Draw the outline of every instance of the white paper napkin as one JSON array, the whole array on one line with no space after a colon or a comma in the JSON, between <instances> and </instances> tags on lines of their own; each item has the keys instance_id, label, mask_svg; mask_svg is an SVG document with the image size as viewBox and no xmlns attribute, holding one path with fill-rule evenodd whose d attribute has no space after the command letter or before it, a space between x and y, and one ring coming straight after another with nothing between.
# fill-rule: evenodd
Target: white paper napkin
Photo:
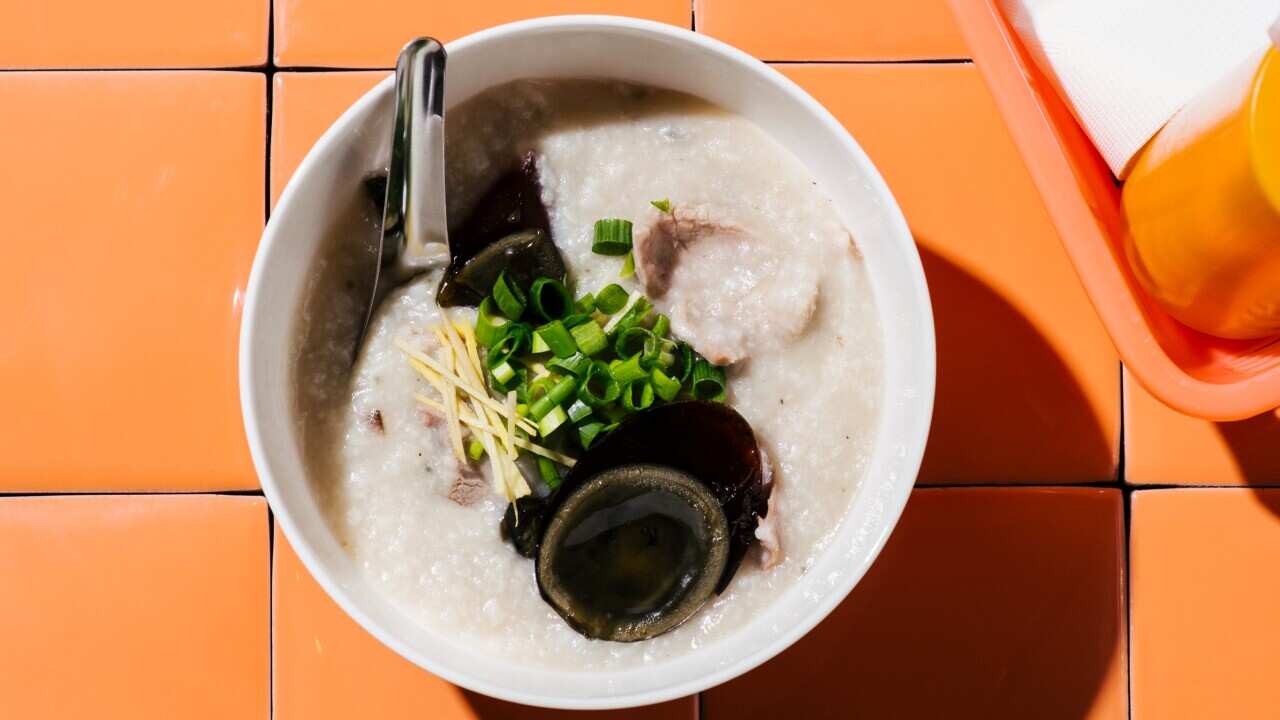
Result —
<instances>
[{"instance_id":1,"label":"white paper napkin","mask_svg":"<svg viewBox=\"0 0 1280 720\"><path fill-rule=\"evenodd\" d=\"M1177 110L1270 42L1267 31L1280 13L1280 0L999 0L1003 11L1035 60L1053 81L1117 177L1124 178L1135 155Z\"/></svg>"}]
</instances>

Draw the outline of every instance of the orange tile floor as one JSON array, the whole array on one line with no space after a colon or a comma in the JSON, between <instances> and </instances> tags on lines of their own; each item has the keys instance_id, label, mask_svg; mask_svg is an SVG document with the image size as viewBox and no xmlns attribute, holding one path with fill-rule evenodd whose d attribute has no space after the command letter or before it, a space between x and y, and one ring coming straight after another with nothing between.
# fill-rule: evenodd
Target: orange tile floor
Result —
<instances>
[{"instance_id":1,"label":"orange tile floor","mask_svg":"<svg viewBox=\"0 0 1280 720\"><path fill-rule=\"evenodd\" d=\"M882 556L845 603L810 635L764 667L701 696L608 716L620 718L1275 718L1280 707L1280 417L1213 425L1166 410L1127 378L1073 274L1040 199L943 0L818 0L780 5L760 0L544 0L471 2L268 0L180 3L157 0L0 0L0 315L0 383L7 390L0 453L0 718L570 718L498 702L456 688L400 660L345 617L307 574L271 520L246 455L235 394L237 311L252 254L271 205L314 140L344 108L382 77L404 39L422 32L448 39L508 19L567 12L618 12L696 28L770 60L837 113L885 174L919 241L938 319L939 380L936 418L918 488Z\"/></svg>"}]
</instances>

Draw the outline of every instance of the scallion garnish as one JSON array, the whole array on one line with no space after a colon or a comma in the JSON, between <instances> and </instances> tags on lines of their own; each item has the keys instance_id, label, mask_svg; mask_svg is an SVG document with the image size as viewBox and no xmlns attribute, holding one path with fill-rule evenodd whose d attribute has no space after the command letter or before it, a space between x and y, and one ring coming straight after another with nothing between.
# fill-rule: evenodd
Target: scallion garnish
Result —
<instances>
[{"instance_id":1,"label":"scallion garnish","mask_svg":"<svg viewBox=\"0 0 1280 720\"><path fill-rule=\"evenodd\" d=\"M470 459L474 461L478 461L485 455L485 449L483 443L473 437L468 444L467 449L467 454Z\"/></svg>"},{"instance_id":2,"label":"scallion garnish","mask_svg":"<svg viewBox=\"0 0 1280 720\"><path fill-rule=\"evenodd\" d=\"M575 303L574 310L575 314L589 315L596 307L596 303L594 295L589 292L578 299Z\"/></svg>"},{"instance_id":3,"label":"scallion garnish","mask_svg":"<svg viewBox=\"0 0 1280 720\"><path fill-rule=\"evenodd\" d=\"M640 355L640 364L645 367L650 367L658 360L660 349L660 342L651 330L637 325L633 325L619 331L614 346L615 353L621 358L628 358L635 355Z\"/></svg>"},{"instance_id":4,"label":"scallion garnish","mask_svg":"<svg viewBox=\"0 0 1280 720\"><path fill-rule=\"evenodd\" d=\"M567 414L571 422L578 423L591 415L591 407L578 398L568 407Z\"/></svg>"},{"instance_id":5,"label":"scallion garnish","mask_svg":"<svg viewBox=\"0 0 1280 720\"><path fill-rule=\"evenodd\" d=\"M699 357L693 364L690 390L695 399L717 401L723 401L725 396L725 378L723 369L713 365L703 358Z\"/></svg>"},{"instance_id":6,"label":"scallion garnish","mask_svg":"<svg viewBox=\"0 0 1280 720\"><path fill-rule=\"evenodd\" d=\"M567 358L553 358L547 362L547 367L552 369L561 370L568 374L579 376L583 375L592 365L592 360L584 354L580 352L576 352Z\"/></svg>"},{"instance_id":7,"label":"scallion garnish","mask_svg":"<svg viewBox=\"0 0 1280 720\"><path fill-rule=\"evenodd\" d=\"M560 320L553 320L537 328L535 332L535 337L540 337L554 355L559 358L565 358L576 353L578 349L573 337Z\"/></svg>"},{"instance_id":8,"label":"scallion garnish","mask_svg":"<svg viewBox=\"0 0 1280 720\"><path fill-rule=\"evenodd\" d=\"M666 338L670 327L670 320L666 315L658 314L654 322L652 330L654 335L659 338Z\"/></svg>"},{"instance_id":9,"label":"scallion garnish","mask_svg":"<svg viewBox=\"0 0 1280 720\"><path fill-rule=\"evenodd\" d=\"M592 315L588 314L576 312L562 319L562 322L566 328L571 329L585 323L593 320Z\"/></svg>"},{"instance_id":10,"label":"scallion garnish","mask_svg":"<svg viewBox=\"0 0 1280 720\"><path fill-rule=\"evenodd\" d=\"M561 478L558 468L552 460L539 455L536 459L540 477L550 490L554 490L560 486Z\"/></svg>"},{"instance_id":11,"label":"scallion garnish","mask_svg":"<svg viewBox=\"0 0 1280 720\"><path fill-rule=\"evenodd\" d=\"M654 388L646 379L639 379L627 384L622 394L622 400L624 408L632 412L642 410L651 406L654 400Z\"/></svg>"},{"instance_id":12,"label":"scallion garnish","mask_svg":"<svg viewBox=\"0 0 1280 720\"><path fill-rule=\"evenodd\" d=\"M635 263L633 253L628 252L624 260L622 268L619 274L620 278L625 279L633 277L635 273Z\"/></svg>"},{"instance_id":13,"label":"scallion garnish","mask_svg":"<svg viewBox=\"0 0 1280 720\"><path fill-rule=\"evenodd\" d=\"M554 408L559 406L567 400L572 397L577 386L577 380L573 377L560 378L542 397L535 400L530 406L530 416L535 420L540 420Z\"/></svg>"},{"instance_id":14,"label":"scallion garnish","mask_svg":"<svg viewBox=\"0 0 1280 720\"><path fill-rule=\"evenodd\" d=\"M594 230L594 237L592 245L593 252L603 255L620 256L629 253L632 247L632 223L624 219L612 218L595 221Z\"/></svg>"},{"instance_id":15,"label":"scallion garnish","mask_svg":"<svg viewBox=\"0 0 1280 720\"><path fill-rule=\"evenodd\" d=\"M604 423L598 422L591 422L583 424L578 427L578 436L580 445L584 450L589 448L594 440L601 432L606 427Z\"/></svg>"},{"instance_id":16,"label":"scallion garnish","mask_svg":"<svg viewBox=\"0 0 1280 720\"><path fill-rule=\"evenodd\" d=\"M516 375L515 369L508 360L503 362L490 369L494 381L500 386L506 386Z\"/></svg>"},{"instance_id":17,"label":"scallion garnish","mask_svg":"<svg viewBox=\"0 0 1280 720\"><path fill-rule=\"evenodd\" d=\"M538 421L539 434L544 438L549 436L567 420L567 415L563 407L558 405L553 408Z\"/></svg>"},{"instance_id":18,"label":"scallion garnish","mask_svg":"<svg viewBox=\"0 0 1280 720\"><path fill-rule=\"evenodd\" d=\"M528 326L521 323L507 323L506 330L498 341L489 348L486 359L486 364L492 368L510 360L517 355L529 349L531 332Z\"/></svg>"},{"instance_id":19,"label":"scallion garnish","mask_svg":"<svg viewBox=\"0 0 1280 720\"><path fill-rule=\"evenodd\" d=\"M664 214L669 214L671 211L671 204L669 199L651 201L651 205Z\"/></svg>"},{"instance_id":20,"label":"scallion garnish","mask_svg":"<svg viewBox=\"0 0 1280 720\"><path fill-rule=\"evenodd\" d=\"M505 326L510 322L507 318L500 315L496 304L491 297L485 297L479 307L475 329L476 340L484 347L488 348L498 341L505 332Z\"/></svg>"},{"instance_id":21,"label":"scallion garnish","mask_svg":"<svg viewBox=\"0 0 1280 720\"><path fill-rule=\"evenodd\" d=\"M577 398L593 408L603 407L617 400L621 391L621 387L604 364L599 362L593 362L584 375L578 389Z\"/></svg>"},{"instance_id":22,"label":"scallion garnish","mask_svg":"<svg viewBox=\"0 0 1280 720\"><path fill-rule=\"evenodd\" d=\"M533 282L529 292L530 304L536 314L546 321L561 319L570 314L573 308L573 302L571 294L562 282L554 278L540 277Z\"/></svg>"},{"instance_id":23,"label":"scallion garnish","mask_svg":"<svg viewBox=\"0 0 1280 720\"><path fill-rule=\"evenodd\" d=\"M604 333L596 322L592 321L574 327L569 331L579 351L590 357L598 354L607 347L608 342Z\"/></svg>"},{"instance_id":24,"label":"scallion garnish","mask_svg":"<svg viewBox=\"0 0 1280 720\"><path fill-rule=\"evenodd\" d=\"M492 296L502 313L507 317L513 319L519 319L524 311L526 303L525 294L517 283L509 281L504 270L499 275L493 287Z\"/></svg>"},{"instance_id":25,"label":"scallion garnish","mask_svg":"<svg viewBox=\"0 0 1280 720\"><path fill-rule=\"evenodd\" d=\"M661 369L655 367L650 372L650 382L659 398L668 402L675 399L680 392L682 386L679 381L666 375Z\"/></svg>"},{"instance_id":26,"label":"scallion garnish","mask_svg":"<svg viewBox=\"0 0 1280 720\"><path fill-rule=\"evenodd\" d=\"M629 298L628 292L616 283L605 287L598 292L595 301L596 309L607 315L611 315L617 312L625 306Z\"/></svg>"},{"instance_id":27,"label":"scallion garnish","mask_svg":"<svg viewBox=\"0 0 1280 720\"><path fill-rule=\"evenodd\" d=\"M610 367L610 372L613 377L619 384L624 386L630 383L648 377L648 372L641 367L640 359L640 355L634 355Z\"/></svg>"}]
</instances>

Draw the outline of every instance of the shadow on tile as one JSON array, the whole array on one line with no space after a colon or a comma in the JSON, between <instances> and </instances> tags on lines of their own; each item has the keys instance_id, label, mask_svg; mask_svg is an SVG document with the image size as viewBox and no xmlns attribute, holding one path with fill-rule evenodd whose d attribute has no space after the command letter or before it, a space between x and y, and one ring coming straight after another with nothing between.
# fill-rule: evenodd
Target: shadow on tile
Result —
<instances>
[{"instance_id":1,"label":"shadow on tile","mask_svg":"<svg viewBox=\"0 0 1280 720\"><path fill-rule=\"evenodd\" d=\"M1246 485L1255 486L1280 485L1280 416L1275 412L1267 412L1249 419L1233 422L1217 423L1215 427L1229 447L1234 460Z\"/></svg>"},{"instance_id":2,"label":"shadow on tile","mask_svg":"<svg viewBox=\"0 0 1280 720\"><path fill-rule=\"evenodd\" d=\"M998 292L961 267L931 250L927 239L916 236L932 298L938 349L938 381L932 429L920 476L920 484L1100 482L1114 480L1116 465L1113 448L1075 376L1041 332Z\"/></svg>"},{"instance_id":3,"label":"shadow on tile","mask_svg":"<svg viewBox=\"0 0 1280 720\"><path fill-rule=\"evenodd\" d=\"M784 717L807 718L1124 718L1125 708L1122 554L1123 517L1119 491L1094 489L934 488L915 491L897 528L877 561L853 592L827 619L794 646L751 673L705 693L702 716L710 720L747 720Z\"/></svg>"}]
</instances>

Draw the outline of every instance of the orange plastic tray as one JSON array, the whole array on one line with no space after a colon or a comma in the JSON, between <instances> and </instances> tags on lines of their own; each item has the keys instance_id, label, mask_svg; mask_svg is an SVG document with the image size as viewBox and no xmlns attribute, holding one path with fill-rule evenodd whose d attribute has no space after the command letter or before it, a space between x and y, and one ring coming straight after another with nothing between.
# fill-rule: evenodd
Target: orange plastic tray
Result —
<instances>
[{"instance_id":1,"label":"orange plastic tray","mask_svg":"<svg viewBox=\"0 0 1280 720\"><path fill-rule=\"evenodd\" d=\"M1125 259L1123 249L1126 229L1121 210L1119 187L1112 174L1053 87L1027 55L993 0L950 0L958 24L1015 140L1078 274L1119 353L1132 375L1157 398L1183 413L1214 420L1233 420L1249 417L1280 406L1280 338L1246 341L1218 339L1186 328L1163 311L1141 290Z\"/></svg>"}]
</instances>

